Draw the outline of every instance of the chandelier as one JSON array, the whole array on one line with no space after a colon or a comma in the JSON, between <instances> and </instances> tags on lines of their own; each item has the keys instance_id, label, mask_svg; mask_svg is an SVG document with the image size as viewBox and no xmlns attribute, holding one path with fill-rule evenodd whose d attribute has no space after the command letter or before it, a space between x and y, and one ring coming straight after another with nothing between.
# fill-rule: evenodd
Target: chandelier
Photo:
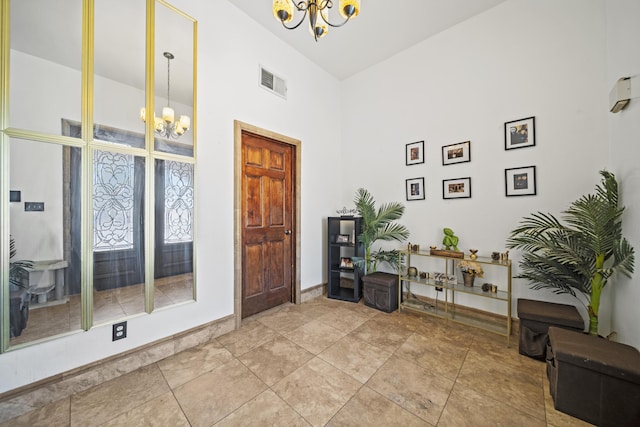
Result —
<instances>
[{"instance_id":1,"label":"chandelier","mask_svg":"<svg viewBox=\"0 0 640 427\"><path fill-rule=\"evenodd\" d=\"M170 105L170 62L175 56L169 52L164 52L163 55L167 60L167 106L162 109L162 117L156 117L154 111L154 129L156 133L166 138L178 138L190 129L190 117L182 114L176 122L174 109ZM144 122L146 122L146 110L144 107L140 109L140 119Z\"/></svg>"},{"instance_id":2,"label":"chandelier","mask_svg":"<svg viewBox=\"0 0 640 427\"><path fill-rule=\"evenodd\" d=\"M334 5L333 0L308 0L295 2L295 0L273 0L273 13L276 19L280 21L285 28L290 29L296 29L301 25L308 13L309 16L310 31L316 41L320 38L327 34L329 26L334 27L339 27L343 25L351 19L359 14L360 8L360 0L339 0L339 10L340 14L344 19L343 23L335 24L329 22L329 11ZM302 12L302 16L296 24L292 26L287 25L292 21L294 12L294 7L298 12Z\"/></svg>"}]
</instances>

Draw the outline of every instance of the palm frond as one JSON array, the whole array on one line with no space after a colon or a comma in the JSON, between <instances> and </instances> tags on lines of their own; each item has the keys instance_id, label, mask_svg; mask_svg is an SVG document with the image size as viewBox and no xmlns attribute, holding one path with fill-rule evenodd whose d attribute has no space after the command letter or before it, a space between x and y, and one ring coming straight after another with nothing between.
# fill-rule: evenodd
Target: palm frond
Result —
<instances>
[{"instance_id":1,"label":"palm frond","mask_svg":"<svg viewBox=\"0 0 640 427\"><path fill-rule=\"evenodd\" d=\"M10 258L9 269L9 276L10 284L23 288L26 288L22 283L22 275L27 273L29 268L33 268L33 262L29 260L10 261L13 258L14 258L17 252L14 238L10 235L10 239L9 260Z\"/></svg>"}]
</instances>

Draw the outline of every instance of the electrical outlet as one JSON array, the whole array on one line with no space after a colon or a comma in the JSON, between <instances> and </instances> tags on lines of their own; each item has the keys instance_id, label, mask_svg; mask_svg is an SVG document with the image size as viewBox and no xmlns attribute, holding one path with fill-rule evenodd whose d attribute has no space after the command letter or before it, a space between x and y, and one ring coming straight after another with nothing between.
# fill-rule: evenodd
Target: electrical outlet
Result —
<instances>
[{"instance_id":1,"label":"electrical outlet","mask_svg":"<svg viewBox=\"0 0 640 427\"><path fill-rule=\"evenodd\" d=\"M112 341L120 340L121 339L126 338L127 334L127 322L125 321L123 322L117 323L112 325Z\"/></svg>"},{"instance_id":2,"label":"electrical outlet","mask_svg":"<svg viewBox=\"0 0 640 427\"><path fill-rule=\"evenodd\" d=\"M44 211L44 202L25 202L24 205L24 210L27 212L35 212Z\"/></svg>"}]
</instances>

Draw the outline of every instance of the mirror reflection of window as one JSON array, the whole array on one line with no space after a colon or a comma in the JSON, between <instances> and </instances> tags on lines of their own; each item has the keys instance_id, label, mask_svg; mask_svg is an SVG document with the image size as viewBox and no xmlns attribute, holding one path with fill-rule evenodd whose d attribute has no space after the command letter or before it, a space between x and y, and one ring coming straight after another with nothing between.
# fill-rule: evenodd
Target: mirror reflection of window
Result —
<instances>
[{"instance_id":1,"label":"mirror reflection of window","mask_svg":"<svg viewBox=\"0 0 640 427\"><path fill-rule=\"evenodd\" d=\"M93 256L94 262L93 275L94 325L144 312L145 308L144 297L144 275L145 267L144 244L144 203L145 159L141 157L109 151L95 150L93 160L93 194L92 198L93 214Z\"/></svg>"},{"instance_id":2,"label":"mirror reflection of window","mask_svg":"<svg viewBox=\"0 0 640 427\"><path fill-rule=\"evenodd\" d=\"M155 213L156 229L155 272L155 282L154 303L156 308L186 301L193 299L193 253L194 219L194 164L183 162L157 159L155 165L156 193L156 209Z\"/></svg>"}]
</instances>

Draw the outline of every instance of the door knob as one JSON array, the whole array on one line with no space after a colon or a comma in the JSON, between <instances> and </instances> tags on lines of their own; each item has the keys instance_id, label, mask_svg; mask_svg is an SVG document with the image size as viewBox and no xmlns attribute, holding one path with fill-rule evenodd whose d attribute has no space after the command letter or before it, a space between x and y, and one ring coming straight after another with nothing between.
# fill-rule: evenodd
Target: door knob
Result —
<instances>
[{"instance_id":1,"label":"door knob","mask_svg":"<svg viewBox=\"0 0 640 427\"><path fill-rule=\"evenodd\" d=\"M291 234L291 230L285 230L285 235L290 235Z\"/></svg>"}]
</instances>

